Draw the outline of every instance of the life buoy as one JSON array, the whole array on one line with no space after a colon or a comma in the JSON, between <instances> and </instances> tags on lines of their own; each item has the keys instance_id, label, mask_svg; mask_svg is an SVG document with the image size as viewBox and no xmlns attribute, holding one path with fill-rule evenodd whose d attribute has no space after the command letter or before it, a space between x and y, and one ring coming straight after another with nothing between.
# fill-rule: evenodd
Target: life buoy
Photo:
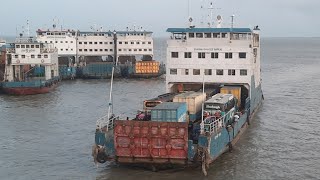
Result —
<instances>
[{"instance_id":1,"label":"life buoy","mask_svg":"<svg viewBox=\"0 0 320 180\"><path fill-rule=\"evenodd\" d=\"M41 63L44 63L44 60L42 58Z\"/></svg>"},{"instance_id":2,"label":"life buoy","mask_svg":"<svg viewBox=\"0 0 320 180\"><path fill-rule=\"evenodd\" d=\"M16 63L20 63L20 60L16 60Z\"/></svg>"},{"instance_id":3,"label":"life buoy","mask_svg":"<svg viewBox=\"0 0 320 180\"><path fill-rule=\"evenodd\" d=\"M100 163L102 164L106 162L107 158L106 154L104 153L106 152L101 151L99 152L98 153L96 157L96 160Z\"/></svg>"}]
</instances>

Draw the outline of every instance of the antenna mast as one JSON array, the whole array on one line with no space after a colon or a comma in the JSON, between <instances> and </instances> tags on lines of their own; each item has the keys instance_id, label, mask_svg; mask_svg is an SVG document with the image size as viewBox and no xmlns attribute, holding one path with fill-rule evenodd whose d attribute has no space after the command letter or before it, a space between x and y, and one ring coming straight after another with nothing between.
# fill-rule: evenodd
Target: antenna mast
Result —
<instances>
[{"instance_id":1,"label":"antenna mast","mask_svg":"<svg viewBox=\"0 0 320 180\"><path fill-rule=\"evenodd\" d=\"M233 29L234 25L234 19L235 15L232 15L231 18L231 29Z\"/></svg>"},{"instance_id":2,"label":"antenna mast","mask_svg":"<svg viewBox=\"0 0 320 180\"><path fill-rule=\"evenodd\" d=\"M30 35L30 31L29 20L27 20L27 30L26 28L27 32L27 36L29 39Z\"/></svg>"}]
</instances>

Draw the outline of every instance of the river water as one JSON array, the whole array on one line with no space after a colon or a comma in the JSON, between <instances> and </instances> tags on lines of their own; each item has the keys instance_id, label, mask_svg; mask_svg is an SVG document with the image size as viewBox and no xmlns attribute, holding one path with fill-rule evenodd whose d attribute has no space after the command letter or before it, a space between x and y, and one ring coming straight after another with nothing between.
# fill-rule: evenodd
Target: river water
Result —
<instances>
[{"instance_id":1,"label":"river water","mask_svg":"<svg viewBox=\"0 0 320 180\"><path fill-rule=\"evenodd\" d=\"M95 167L91 156L91 147L94 142L95 123L98 118L106 114L109 85L109 80L85 80L65 81L54 91L48 94L29 96L14 96L0 95L0 179L130 179L182 179L186 180L201 179L320 179L320 123L318 109L320 102L320 38L267 38L262 40L262 69L263 89L265 100L250 127L241 138L232 153L227 153L218 158L210 167L208 177L204 177L200 169L191 169L170 171L152 172L143 169L123 167L110 164L105 164ZM139 80L116 79L114 86L114 112L132 117L137 110L142 108L141 100L153 97L166 91L164 79ZM163 61L165 57L165 41L157 39L156 58Z\"/></svg>"}]
</instances>

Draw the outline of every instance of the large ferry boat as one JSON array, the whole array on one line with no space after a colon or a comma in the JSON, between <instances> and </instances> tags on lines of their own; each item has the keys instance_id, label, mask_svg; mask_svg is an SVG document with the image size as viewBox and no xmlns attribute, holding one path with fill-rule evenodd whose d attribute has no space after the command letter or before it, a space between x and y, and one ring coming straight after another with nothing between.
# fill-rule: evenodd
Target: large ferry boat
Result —
<instances>
[{"instance_id":1,"label":"large ferry boat","mask_svg":"<svg viewBox=\"0 0 320 180\"><path fill-rule=\"evenodd\" d=\"M41 43L32 38L28 37L24 37L20 36L22 37L17 38L15 42L7 44L3 49L2 54L5 60L5 66L4 81L2 84L3 91L8 94L17 95L29 95L36 94L47 93L56 87L59 80L58 63L58 57L57 50L50 44Z\"/></svg>"},{"instance_id":2,"label":"large ferry boat","mask_svg":"<svg viewBox=\"0 0 320 180\"><path fill-rule=\"evenodd\" d=\"M72 75L76 75L75 71L77 70L77 76L84 78L110 78L113 64L116 56L119 59L117 68L116 66L115 76L120 77L155 77L163 74L164 70L158 61L153 60L154 53L153 46L152 31L147 31L141 28L137 29L130 29L128 28L124 31L105 31L101 28L97 30L93 28L92 31L79 31L68 29L64 30L56 28L55 23L52 29L37 29L37 40L44 43L52 43L58 49L59 61L62 78L68 77L71 75L64 73L64 69L71 69Z\"/></svg>"},{"instance_id":3,"label":"large ferry boat","mask_svg":"<svg viewBox=\"0 0 320 180\"><path fill-rule=\"evenodd\" d=\"M136 118L123 120L109 113L104 117L98 120L95 136L95 144L93 148L93 156L95 161L101 163L108 161L114 161L120 164L129 164L150 165L153 169L165 165L177 165L188 166L193 164L202 166L203 173L206 175L210 164L219 156L233 147L249 124L262 101L263 97L261 86L260 53L260 30L257 26L252 29L248 28L222 27L219 22L216 27L196 27L191 25L185 28L168 28L167 32L171 35L167 42L166 84L167 94L148 100L144 101L144 111L137 114ZM218 23L222 16L217 16Z\"/></svg>"}]
</instances>

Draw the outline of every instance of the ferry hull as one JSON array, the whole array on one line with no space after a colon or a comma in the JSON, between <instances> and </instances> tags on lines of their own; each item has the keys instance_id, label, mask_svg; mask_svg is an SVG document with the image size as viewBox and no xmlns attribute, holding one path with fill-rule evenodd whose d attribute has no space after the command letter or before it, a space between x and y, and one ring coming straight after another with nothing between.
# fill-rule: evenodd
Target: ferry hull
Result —
<instances>
[{"instance_id":1,"label":"ferry hull","mask_svg":"<svg viewBox=\"0 0 320 180\"><path fill-rule=\"evenodd\" d=\"M28 95L43 94L48 93L54 89L58 85L53 85L49 87L19 87L11 88L3 88L4 93L12 95Z\"/></svg>"},{"instance_id":2,"label":"ferry hull","mask_svg":"<svg viewBox=\"0 0 320 180\"><path fill-rule=\"evenodd\" d=\"M256 102L248 102L248 104L253 105L252 108L246 110L237 121L232 124L232 128L223 128L218 132L212 134L200 135L198 139L198 143L194 145L193 140L189 140L187 136L182 138L178 141L176 141L171 144L160 143L161 139L167 140L164 142L169 142L173 139L177 140L177 136L164 133L162 138L160 133L154 137L159 138L155 141L150 140L153 136L151 132L158 128L152 129L151 123L159 123L157 127L163 126L158 122L149 121L145 122L139 121L118 121L115 126L115 130L111 130L106 133L98 131L98 136L102 137L101 140L97 140L97 132L96 135L96 144L102 146L106 155L110 161L115 161L120 164L132 164L141 165L145 164L156 165L176 165L183 166L204 164L208 167L213 162L222 154L230 149L239 139L250 123L262 102L263 97L260 85L259 87L252 89L256 92L251 92L257 97L253 97ZM170 148L175 147L181 147L181 143L184 144L183 158L174 158L170 157L170 153L174 153ZM149 134L145 134L146 141L143 140L143 136L141 132L144 127ZM181 132L180 128L172 130L176 132ZM205 155L205 159L200 158ZM171 124L169 123L161 122L165 124ZM155 144L151 144L153 142L158 142ZM162 148L158 145L161 144L163 148ZM123 129L120 132L119 128ZM162 132L166 132L164 129ZM147 143L149 140L151 143ZM135 152L139 154L134 154Z\"/></svg>"}]
</instances>

